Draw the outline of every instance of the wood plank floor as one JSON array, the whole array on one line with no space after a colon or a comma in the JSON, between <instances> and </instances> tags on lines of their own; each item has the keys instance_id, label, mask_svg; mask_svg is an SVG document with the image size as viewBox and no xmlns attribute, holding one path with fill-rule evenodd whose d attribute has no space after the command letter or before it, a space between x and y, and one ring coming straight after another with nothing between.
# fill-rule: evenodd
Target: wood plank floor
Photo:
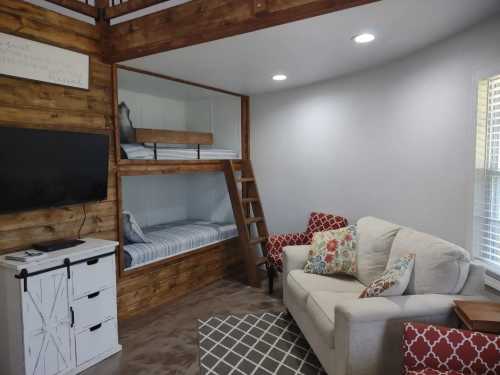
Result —
<instances>
[{"instance_id":1,"label":"wood plank floor","mask_svg":"<svg viewBox=\"0 0 500 375\"><path fill-rule=\"evenodd\" d=\"M120 342L123 346L122 352L85 371L83 375L161 375L195 375L199 374L197 335L197 319L203 319L215 315L237 314L284 311L284 307L280 296L270 296L265 292L265 288L259 289L252 288L233 280L222 280L190 295L174 303L167 304L146 315L129 319L120 324Z\"/></svg>"}]
</instances>

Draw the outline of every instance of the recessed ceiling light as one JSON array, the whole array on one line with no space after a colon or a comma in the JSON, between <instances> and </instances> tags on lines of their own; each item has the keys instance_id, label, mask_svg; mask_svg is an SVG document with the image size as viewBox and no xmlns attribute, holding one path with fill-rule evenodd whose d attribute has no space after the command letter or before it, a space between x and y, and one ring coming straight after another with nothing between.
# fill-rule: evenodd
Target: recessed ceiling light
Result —
<instances>
[{"instance_id":1,"label":"recessed ceiling light","mask_svg":"<svg viewBox=\"0 0 500 375\"><path fill-rule=\"evenodd\" d=\"M364 44L369 43L375 40L375 36L372 34L368 33L365 33L354 36L353 39L354 41L359 44Z\"/></svg>"},{"instance_id":2,"label":"recessed ceiling light","mask_svg":"<svg viewBox=\"0 0 500 375\"><path fill-rule=\"evenodd\" d=\"M277 74L273 76L273 80L276 81L283 81L287 79L287 76L283 74Z\"/></svg>"}]
</instances>

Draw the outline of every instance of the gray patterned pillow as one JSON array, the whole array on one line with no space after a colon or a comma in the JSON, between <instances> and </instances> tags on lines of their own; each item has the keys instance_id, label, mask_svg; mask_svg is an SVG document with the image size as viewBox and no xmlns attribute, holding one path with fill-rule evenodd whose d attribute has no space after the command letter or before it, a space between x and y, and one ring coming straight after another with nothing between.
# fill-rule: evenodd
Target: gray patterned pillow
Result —
<instances>
[{"instance_id":1,"label":"gray patterned pillow","mask_svg":"<svg viewBox=\"0 0 500 375\"><path fill-rule=\"evenodd\" d=\"M415 254L411 253L400 258L392 264L392 266L385 271L364 290L360 296L360 298L374 297L382 297L399 296L403 295L408 286L413 271L415 259Z\"/></svg>"},{"instance_id":2,"label":"gray patterned pillow","mask_svg":"<svg viewBox=\"0 0 500 375\"><path fill-rule=\"evenodd\" d=\"M130 118L130 110L125 102L121 102L118 107L118 116L120 132L120 143L135 143L135 131L134 127Z\"/></svg>"},{"instance_id":3,"label":"gray patterned pillow","mask_svg":"<svg viewBox=\"0 0 500 375\"><path fill-rule=\"evenodd\" d=\"M151 243L152 241L147 238L143 232L141 228L131 213L127 211L123 211L123 232L126 242L131 243Z\"/></svg>"}]
</instances>

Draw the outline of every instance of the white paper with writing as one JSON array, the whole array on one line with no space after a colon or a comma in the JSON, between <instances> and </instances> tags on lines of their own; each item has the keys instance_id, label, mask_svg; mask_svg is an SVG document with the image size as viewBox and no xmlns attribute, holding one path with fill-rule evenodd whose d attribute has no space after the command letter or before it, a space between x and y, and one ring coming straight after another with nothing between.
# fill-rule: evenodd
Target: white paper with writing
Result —
<instances>
[{"instance_id":1,"label":"white paper with writing","mask_svg":"<svg viewBox=\"0 0 500 375\"><path fill-rule=\"evenodd\" d=\"M18 77L56 84L84 89L89 89L89 57L83 54L56 47L7 34L0 33L0 74Z\"/></svg>"}]
</instances>

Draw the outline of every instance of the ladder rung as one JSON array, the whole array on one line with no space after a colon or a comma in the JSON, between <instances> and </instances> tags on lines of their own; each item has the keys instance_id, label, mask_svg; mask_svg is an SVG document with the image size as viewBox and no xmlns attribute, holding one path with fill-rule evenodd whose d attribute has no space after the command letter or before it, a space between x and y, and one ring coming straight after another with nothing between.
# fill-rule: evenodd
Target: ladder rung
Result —
<instances>
[{"instance_id":1,"label":"ladder rung","mask_svg":"<svg viewBox=\"0 0 500 375\"><path fill-rule=\"evenodd\" d=\"M250 182L254 182L254 178L249 177L245 177L243 178L238 178L237 181L239 182L246 183Z\"/></svg>"},{"instance_id":2,"label":"ladder rung","mask_svg":"<svg viewBox=\"0 0 500 375\"><path fill-rule=\"evenodd\" d=\"M256 266L259 266L267 263L267 258L265 257L258 257L256 262Z\"/></svg>"},{"instance_id":3,"label":"ladder rung","mask_svg":"<svg viewBox=\"0 0 500 375\"><path fill-rule=\"evenodd\" d=\"M261 217L255 217L253 218L247 218L245 219L247 224L250 224L259 222L263 221L263 218Z\"/></svg>"},{"instance_id":4,"label":"ladder rung","mask_svg":"<svg viewBox=\"0 0 500 375\"><path fill-rule=\"evenodd\" d=\"M266 237L259 237L259 238L249 241L249 245L251 245L251 246L267 242L268 238Z\"/></svg>"},{"instance_id":5,"label":"ladder rung","mask_svg":"<svg viewBox=\"0 0 500 375\"><path fill-rule=\"evenodd\" d=\"M259 202L259 199L257 198L243 198L242 201L244 203L246 203Z\"/></svg>"}]
</instances>

